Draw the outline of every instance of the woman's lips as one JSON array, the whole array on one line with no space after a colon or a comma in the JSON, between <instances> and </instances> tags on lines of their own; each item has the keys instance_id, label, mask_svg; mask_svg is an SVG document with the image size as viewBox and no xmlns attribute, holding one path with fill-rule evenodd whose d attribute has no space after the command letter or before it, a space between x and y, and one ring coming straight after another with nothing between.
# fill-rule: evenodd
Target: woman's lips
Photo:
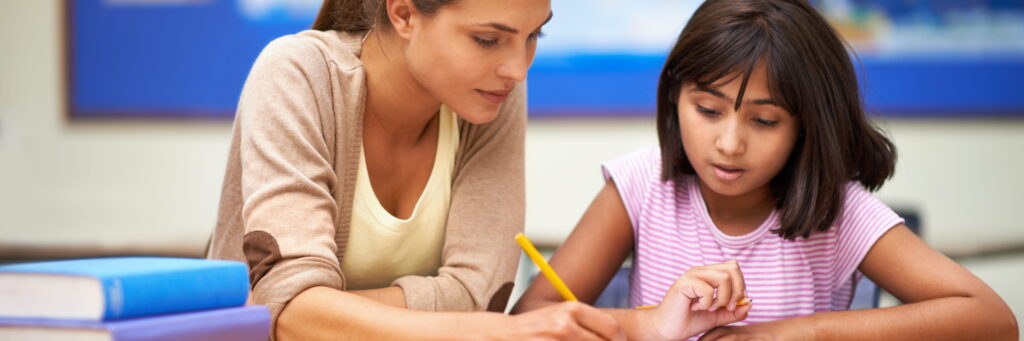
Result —
<instances>
[{"instance_id":1,"label":"woman's lips","mask_svg":"<svg viewBox=\"0 0 1024 341\"><path fill-rule=\"evenodd\" d=\"M742 176L745 171L742 169L728 166L724 166L713 164L714 171L716 176L720 179L724 181L732 181L737 179Z\"/></svg>"},{"instance_id":2,"label":"woman's lips","mask_svg":"<svg viewBox=\"0 0 1024 341\"><path fill-rule=\"evenodd\" d=\"M477 89L477 92L482 96L488 100L495 104L499 104L503 102L508 96L511 90L491 91L486 91Z\"/></svg>"}]
</instances>

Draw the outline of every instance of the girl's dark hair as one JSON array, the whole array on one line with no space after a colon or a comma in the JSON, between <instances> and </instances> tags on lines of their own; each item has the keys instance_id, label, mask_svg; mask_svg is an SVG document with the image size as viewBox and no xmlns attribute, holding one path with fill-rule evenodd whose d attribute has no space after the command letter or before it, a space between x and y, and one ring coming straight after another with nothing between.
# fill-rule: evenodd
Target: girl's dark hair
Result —
<instances>
[{"instance_id":1,"label":"girl's dark hair","mask_svg":"<svg viewBox=\"0 0 1024 341\"><path fill-rule=\"evenodd\" d=\"M683 150L678 117L678 100L683 84L691 82L701 87L718 82L733 74L743 76L736 104L741 103L751 72L761 62L765 67L771 99L798 119L799 124L797 140L784 167L770 182L781 216L781 226L773 232L788 240L801 236L807 238L814 231L827 231L842 209L846 183L854 179L870 190L877 190L894 172L896 153L894 145L869 121L864 112L855 72L844 42L820 14L805 0L708 0L699 7L683 30L668 57L659 79L657 103L657 126L663 162L662 182L695 172Z\"/></svg>"},{"instance_id":2,"label":"girl's dark hair","mask_svg":"<svg viewBox=\"0 0 1024 341\"><path fill-rule=\"evenodd\" d=\"M325 31L330 30L353 32L366 31L381 23L390 23L385 8L386 0L325 0L312 26L313 30ZM411 0L418 11L428 15L435 13L439 8L450 3L455 0Z\"/></svg>"}]
</instances>

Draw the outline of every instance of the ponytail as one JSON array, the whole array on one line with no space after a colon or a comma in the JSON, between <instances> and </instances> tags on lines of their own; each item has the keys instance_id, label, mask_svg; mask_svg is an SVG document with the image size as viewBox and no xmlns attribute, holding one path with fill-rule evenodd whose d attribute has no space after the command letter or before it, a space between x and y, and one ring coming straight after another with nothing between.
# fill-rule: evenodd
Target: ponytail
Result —
<instances>
[{"instance_id":1,"label":"ponytail","mask_svg":"<svg viewBox=\"0 0 1024 341\"><path fill-rule=\"evenodd\" d=\"M351 32L357 32L368 31L379 23L390 23L385 9L387 0L325 0L311 28L315 30L324 31L331 30ZM428 15L434 14L441 7L450 3L455 0L411 0L418 12Z\"/></svg>"}]
</instances>

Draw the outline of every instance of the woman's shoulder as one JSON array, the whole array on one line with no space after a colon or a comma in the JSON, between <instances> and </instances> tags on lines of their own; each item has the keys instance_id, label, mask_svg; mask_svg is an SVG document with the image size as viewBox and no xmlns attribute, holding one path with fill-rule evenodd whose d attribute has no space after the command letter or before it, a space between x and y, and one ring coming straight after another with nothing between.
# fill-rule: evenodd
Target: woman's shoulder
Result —
<instances>
[{"instance_id":1,"label":"woman's shoulder","mask_svg":"<svg viewBox=\"0 0 1024 341\"><path fill-rule=\"evenodd\" d=\"M333 64L341 70L348 70L362 68L362 63L359 57L361 51L363 35L358 33L327 31L306 30L298 33L278 37L265 46L257 59L257 64L261 61L303 68L319 67Z\"/></svg>"}]
</instances>

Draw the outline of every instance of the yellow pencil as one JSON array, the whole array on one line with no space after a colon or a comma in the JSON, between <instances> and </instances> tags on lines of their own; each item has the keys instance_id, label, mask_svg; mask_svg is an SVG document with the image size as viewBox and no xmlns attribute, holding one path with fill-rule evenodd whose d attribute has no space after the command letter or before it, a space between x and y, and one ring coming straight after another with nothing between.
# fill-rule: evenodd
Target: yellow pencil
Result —
<instances>
[{"instance_id":1,"label":"yellow pencil","mask_svg":"<svg viewBox=\"0 0 1024 341\"><path fill-rule=\"evenodd\" d=\"M529 257L539 268L556 290L566 301L579 301L554 271L535 247L521 232L515 236L515 239L520 246Z\"/></svg>"}]
</instances>

